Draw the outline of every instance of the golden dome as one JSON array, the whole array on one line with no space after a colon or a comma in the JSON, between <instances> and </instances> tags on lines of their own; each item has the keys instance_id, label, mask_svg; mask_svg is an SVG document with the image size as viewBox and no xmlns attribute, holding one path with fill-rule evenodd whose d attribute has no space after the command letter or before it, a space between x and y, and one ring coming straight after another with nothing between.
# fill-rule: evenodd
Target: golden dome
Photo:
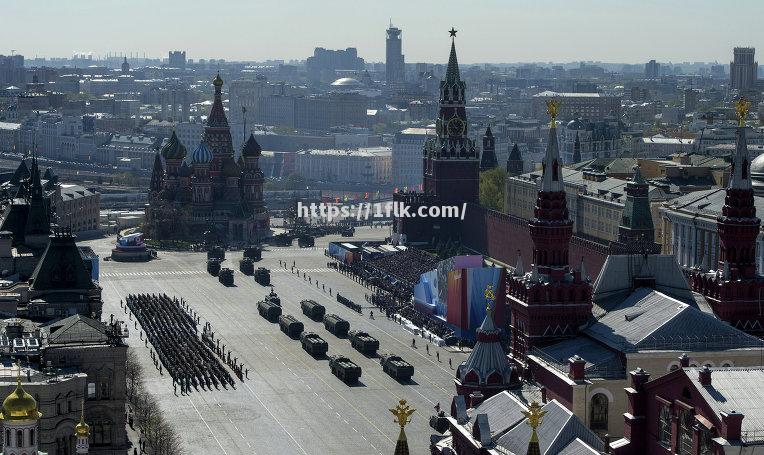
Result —
<instances>
[{"instance_id":1,"label":"golden dome","mask_svg":"<svg viewBox=\"0 0 764 455\"><path fill-rule=\"evenodd\" d=\"M17 379L17 387L10 395L5 398L2 405L2 411L0 414L0 419L5 420L38 420L42 415L37 409L37 403L35 399L22 388L20 375Z\"/></svg>"},{"instance_id":2,"label":"golden dome","mask_svg":"<svg viewBox=\"0 0 764 455\"><path fill-rule=\"evenodd\" d=\"M220 76L219 71L213 81L213 85L217 87L218 87L223 85L223 81L221 77Z\"/></svg>"},{"instance_id":3,"label":"golden dome","mask_svg":"<svg viewBox=\"0 0 764 455\"><path fill-rule=\"evenodd\" d=\"M75 436L79 438L89 438L90 431L89 426L84 420L84 399L83 404L80 421L75 427Z\"/></svg>"}]
</instances>

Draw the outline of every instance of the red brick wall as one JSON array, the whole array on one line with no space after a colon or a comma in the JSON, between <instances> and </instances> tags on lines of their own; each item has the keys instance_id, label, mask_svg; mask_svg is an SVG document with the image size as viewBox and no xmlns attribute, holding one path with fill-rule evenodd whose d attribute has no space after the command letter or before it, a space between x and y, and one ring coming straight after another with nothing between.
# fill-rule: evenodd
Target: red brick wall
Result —
<instances>
[{"instance_id":1,"label":"red brick wall","mask_svg":"<svg viewBox=\"0 0 764 455\"><path fill-rule=\"evenodd\" d=\"M524 266L527 272L533 260L533 246L527 220L484 208L475 204L469 204L463 224L461 235L464 246L513 266L516 264L518 248L522 256ZM597 276L603 265L608 254L607 246L574 236L571 240L569 262L573 268L578 268L582 257L588 274L593 281Z\"/></svg>"}]
</instances>

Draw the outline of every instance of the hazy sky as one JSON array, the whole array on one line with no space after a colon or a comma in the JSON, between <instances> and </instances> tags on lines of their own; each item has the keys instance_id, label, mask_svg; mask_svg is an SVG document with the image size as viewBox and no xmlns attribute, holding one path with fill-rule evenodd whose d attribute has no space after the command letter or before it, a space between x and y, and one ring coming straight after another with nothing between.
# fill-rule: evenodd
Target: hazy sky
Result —
<instances>
[{"instance_id":1,"label":"hazy sky","mask_svg":"<svg viewBox=\"0 0 764 455\"><path fill-rule=\"evenodd\" d=\"M366 61L384 61L384 33L390 19L403 30L403 47L407 62L445 62L448 52L448 28L458 28L457 43L461 63L493 62L593 60L642 63L652 58L662 61L717 61L728 64L734 45L759 46L764 53L763 0L458 0L44 0L1 0L0 9L0 54L9 54L11 49L28 57L70 56L74 51L104 55L108 52L133 52L166 59L168 49L186 49L189 58L224 58L230 60L303 59L312 54L314 47L338 48L355 47Z\"/></svg>"}]
</instances>

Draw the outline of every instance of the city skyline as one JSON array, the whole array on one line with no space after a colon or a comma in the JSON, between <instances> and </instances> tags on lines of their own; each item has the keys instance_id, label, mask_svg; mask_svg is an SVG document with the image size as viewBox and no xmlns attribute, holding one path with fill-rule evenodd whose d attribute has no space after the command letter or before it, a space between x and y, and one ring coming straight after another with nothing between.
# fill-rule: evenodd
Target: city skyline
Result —
<instances>
[{"instance_id":1,"label":"city skyline","mask_svg":"<svg viewBox=\"0 0 764 455\"><path fill-rule=\"evenodd\" d=\"M19 53L27 57L68 57L76 53L92 53L94 58L116 52L165 59L169 49L185 49L190 59L219 58L235 61L302 60L313 54L314 47L338 49L354 46L367 62L383 62L385 58L385 30L390 22L403 30L403 52L408 63L439 62L444 58L433 52L448 38L447 29L453 26L461 32L457 36L461 59L465 64L488 63L599 61L609 63L643 63L651 59L666 62L710 62L729 63L732 46L759 46L756 20L764 11L764 4L750 0L736 3L747 12L727 22L714 20L727 14L726 5L704 0L693 2L694 8L689 10L683 3L667 4L655 0L617 3L592 0L584 7L569 11L561 0L548 0L508 8L499 0L484 0L463 10L455 2L453 8L428 0L410 4L399 0L366 4L362 17L349 19L346 14L339 14L340 2L328 1L322 11L311 11L312 2L297 0L285 4L267 0L257 2L227 1L212 15L208 4L193 4L172 0L157 4L142 0L125 4L111 0L99 3L96 11L87 0L52 3L43 8L30 8L27 3L13 0L4 5L6 16L14 19L0 31L1 54ZM28 34L28 23L36 23L36 29L50 32ZM65 28L60 24L62 16L67 18ZM152 21L145 20L150 7ZM137 34L132 27L142 23Z\"/></svg>"}]
</instances>

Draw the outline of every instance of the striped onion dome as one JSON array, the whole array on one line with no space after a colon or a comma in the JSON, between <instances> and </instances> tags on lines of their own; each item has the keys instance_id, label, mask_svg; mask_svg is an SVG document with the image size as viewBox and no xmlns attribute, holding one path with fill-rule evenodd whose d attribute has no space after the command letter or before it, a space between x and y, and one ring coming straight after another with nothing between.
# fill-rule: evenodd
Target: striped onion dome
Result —
<instances>
[{"instance_id":1,"label":"striped onion dome","mask_svg":"<svg viewBox=\"0 0 764 455\"><path fill-rule=\"evenodd\" d=\"M212 161L213 155L206 143L202 141L192 154L192 164L207 164Z\"/></svg>"},{"instance_id":2,"label":"striped onion dome","mask_svg":"<svg viewBox=\"0 0 764 455\"><path fill-rule=\"evenodd\" d=\"M161 155L166 159L173 160L181 160L185 158L187 152L185 146L181 143L176 134L174 129L170 138L160 150Z\"/></svg>"}]
</instances>

